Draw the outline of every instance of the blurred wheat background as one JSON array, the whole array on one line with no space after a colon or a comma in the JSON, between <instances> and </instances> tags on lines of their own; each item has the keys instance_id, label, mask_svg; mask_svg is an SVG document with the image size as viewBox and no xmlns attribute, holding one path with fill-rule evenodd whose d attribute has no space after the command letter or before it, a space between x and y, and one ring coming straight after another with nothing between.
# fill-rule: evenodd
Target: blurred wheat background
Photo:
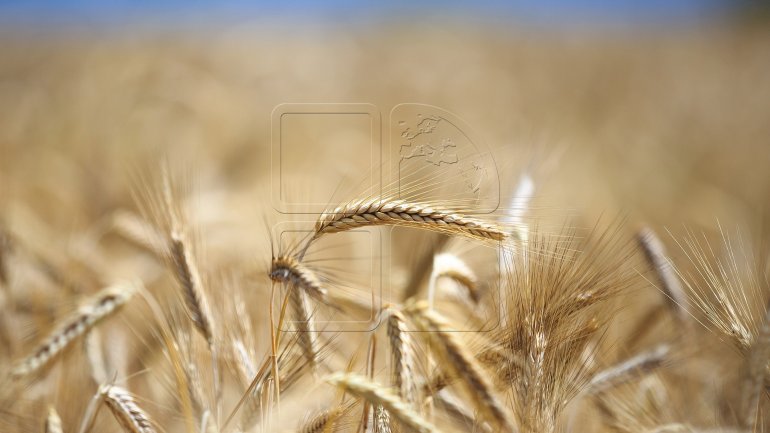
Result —
<instances>
[{"instance_id":1,"label":"blurred wheat background","mask_svg":"<svg viewBox=\"0 0 770 433\"><path fill-rule=\"evenodd\" d=\"M408 8L392 14L314 18L312 14L261 14L253 9L240 20L173 20L173 11L160 20L127 19L98 24L15 21L22 13L9 7L0 32L0 303L2 309L0 365L3 376L86 298L116 281L139 281L163 304L163 326L147 305L132 301L116 320L106 320L97 337L108 374L94 374L94 358L79 346L68 349L47 371L24 383L8 380L0 393L0 430L42 432L49 405L58 410L65 431L77 432L100 385L113 382L133 392L158 431L199 431L206 411L220 430L297 431L310 414L341 401L333 387L318 385L325 373L350 369L367 375L369 332L343 338L325 349L329 371L301 373L296 388L273 413L274 401L260 403L258 423L224 423L270 350L267 305L271 303L270 258L280 252L270 230L284 218L271 204L271 112L284 103L370 103L385 116L397 103L416 102L439 106L460 116L490 148L498 165L504 203L524 174L532 177L536 192L525 217L532 237L565 234L563 227L591 228L598 221L622 220L613 236L633 241L635 231L646 225L658 232L688 290L691 334L679 335L682 324L670 318L656 319L649 334L637 339L638 324L663 303L653 272L640 255L619 264L596 252L601 267L627 268L616 284L627 288L599 318L609 329L594 344L596 360L580 360L593 373L665 341L679 345L665 372L626 387L601 403L579 396L552 424L527 420L527 412L511 408L518 431L655 431L662 427L701 432L741 425L739 410L747 348L734 349L712 320L732 304L749 305L730 320L748 322L751 336L759 334L767 295L768 198L770 190L770 30L762 7L734 4L704 18L639 22L527 23L504 15L484 18L460 11L443 14L429 8ZM176 228L161 215L182 208L184 230L194 245L216 327L219 365L209 357L184 311L167 253L141 244L151 226L173 234ZM394 236L387 303L404 301L400 292L437 237ZM334 166L328 176L290 179L299 196L321 185L326 192L365 176L355 166ZM321 144L308 137L307 154L327 163L348 150L350 134L342 129ZM445 431L504 431L493 422L465 425L432 408L420 411ZM189 362L183 363L193 401L183 397L162 328L167 327ZM709 279L708 266L716 267L715 278L741 287L720 304L718 293L697 299ZM174 204L157 205L164 163L177 168ZM454 248L483 277L501 271L468 247ZM356 269L359 275L334 274L329 287L360 288L371 269ZM348 255L370 254L344 242L323 252L341 269ZM337 426L306 431L357 431L362 415L359 407ZM93 431L121 431L104 409L94 417ZM692 237L708 243L702 263L686 244ZM358 198L343 193L317 199L335 204ZM761 409L757 423L745 428L763 432L768 425ZM221 370L224 392L209 377L211 370ZM387 359L387 339L382 335L376 357ZM744 287L736 279L750 262L752 271ZM139 220L143 235L131 238L128 227ZM246 350L252 366L234 359ZM769 406L763 391L758 408ZM428 370L414 376L431 378Z\"/></svg>"}]
</instances>

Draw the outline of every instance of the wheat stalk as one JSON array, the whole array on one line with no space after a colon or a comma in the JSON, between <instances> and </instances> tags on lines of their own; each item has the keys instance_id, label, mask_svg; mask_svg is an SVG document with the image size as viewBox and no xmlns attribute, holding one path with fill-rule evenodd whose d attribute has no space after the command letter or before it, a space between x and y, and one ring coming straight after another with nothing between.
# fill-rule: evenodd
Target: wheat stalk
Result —
<instances>
[{"instance_id":1,"label":"wheat stalk","mask_svg":"<svg viewBox=\"0 0 770 433\"><path fill-rule=\"evenodd\" d=\"M317 339L312 313L312 307L304 292L293 286L290 286L288 295L290 304L294 315L294 325L298 333L298 343L303 353L306 360L311 366L314 373L318 367L317 354L318 356Z\"/></svg>"},{"instance_id":2,"label":"wheat stalk","mask_svg":"<svg viewBox=\"0 0 770 433\"><path fill-rule=\"evenodd\" d=\"M139 407L132 396L124 389L120 387L112 385L101 386L100 392L100 396L115 418L127 433L155 433L155 429L152 422L146 412Z\"/></svg>"},{"instance_id":3,"label":"wheat stalk","mask_svg":"<svg viewBox=\"0 0 770 433\"><path fill-rule=\"evenodd\" d=\"M108 287L97 294L87 302L80 306L75 313L61 322L30 355L18 362L11 372L13 377L21 377L32 373L44 367L58 354L70 345L74 340L83 335L105 318L113 314L130 299L136 291L136 287L128 282Z\"/></svg>"},{"instance_id":4,"label":"wheat stalk","mask_svg":"<svg viewBox=\"0 0 770 433\"><path fill-rule=\"evenodd\" d=\"M440 357L445 361L441 365L449 370L452 376L458 378L473 401L475 407L491 424L505 431L514 431L510 416L502 402L494 393L494 387L487 374L456 334L450 331L448 323L444 317L432 310L428 309L424 303L417 303L408 307L406 312L414 321L422 331L426 332L430 339L435 342L439 350Z\"/></svg>"},{"instance_id":5,"label":"wheat stalk","mask_svg":"<svg viewBox=\"0 0 770 433\"><path fill-rule=\"evenodd\" d=\"M407 403L381 385L370 381L366 378L362 376L350 373L336 373L326 377L325 381L363 399L372 405L376 406L379 405L404 427L410 430L420 433L425 433L438 432L438 429L410 408Z\"/></svg>"}]
</instances>

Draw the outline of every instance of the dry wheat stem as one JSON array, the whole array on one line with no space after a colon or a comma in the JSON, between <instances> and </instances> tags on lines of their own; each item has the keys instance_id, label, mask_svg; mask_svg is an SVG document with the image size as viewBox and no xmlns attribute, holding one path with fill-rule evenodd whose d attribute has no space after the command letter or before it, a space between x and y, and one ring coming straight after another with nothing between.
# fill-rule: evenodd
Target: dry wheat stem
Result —
<instances>
[{"instance_id":1,"label":"dry wheat stem","mask_svg":"<svg viewBox=\"0 0 770 433\"><path fill-rule=\"evenodd\" d=\"M18 362L11 372L13 377L21 377L32 373L46 366L53 358L67 347L76 339L84 334L105 318L113 314L131 298L136 291L136 287L128 282L111 286L101 291L87 302L80 306L76 312L57 326L29 356Z\"/></svg>"},{"instance_id":2,"label":"dry wheat stem","mask_svg":"<svg viewBox=\"0 0 770 433\"><path fill-rule=\"evenodd\" d=\"M661 285L661 289L666 299L667 305L679 320L683 320L686 316L685 306L687 301L683 288L666 254L665 247L656 234L651 228L645 227L640 230L637 235L637 239L650 266L655 270Z\"/></svg>"},{"instance_id":3,"label":"dry wheat stem","mask_svg":"<svg viewBox=\"0 0 770 433\"><path fill-rule=\"evenodd\" d=\"M449 331L449 326L445 318L433 310L428 309L424 303L418 303L408 307L406 312L414 321L422 331L426 332L439 349L439 355L444 361L441 365L449 370L450 374L460 380L478 412L482 414L491 424L505 431L514 431L510 416L502 402L494 393L494 387L488 375L454 332Z\"/></svg>"},{"instance_id":4,"label":"dry wheat stem","mask_svg":"<svg viewBox=\"0 0 770 433\"><path fill-rule=\"evenodd\" d=\"M155 433L155 429L152 422L146 412L139 407L131 395L124 389L120 387L112 385L105 385L100 390L100 394L112 414L127 433Z\"/></svg>"},{"instance_id":5,"label":"dry wheat stem","mask_svg":"<svg viewBox=\"0 0 770 433\"><path fill-rule=\"evenodd\" d=\"M91 329L84 338L84 343L86 355L89 362L91 377L96 384L104 383L108 380L107 367L105 362L104 353L102 345L101 336L98 329Z\"/></svg>"},{"instance_id":6,"label":"dry wheat stem","mask_svg":"<svg viewBox=\"0 0 770 433\"><path fill-rule=\"evenodd\" d=\"M62 423L60 417L57 412L53 406L49 406L48 413L45 424L45 433L62 433Z\"/></svg>"},{"instance_id":7,"label":"dry wheat stem","mask_svg":"<svg viewBox=\"0 0 770 433\"><path fill-rule=\"evenodd\" d=\"M393 383L398 391L399 396L407 403L412 404L419 400L414 380L415 368L415 357L412 339L407 326L405 318L402 313L392 307L388 307L385 312L388 316L387 327L387 333L390 345L391 361L391 374Z\"/></svg>"},{"instance_id":8,"label":"dry wheat stem","mask_svg":"<svg viewBox=\"0 0 770 433\"><path fill-rule=\"evenodd\" d=\"M668 344L663 344L647 352L642 353L594 375L587 388L588 392L595 394L601 393L609 389L632 380L643 375L648 374L662 366L668 358L671 348Z\"/></svg>"},{"instance_id":9,"label":"dry wheat stem","mask_svg":"<svg viewBox=\"0 0 770 433\"><path fill-rule=\"evenodd\" d=\"M363 399L373 405L379 405L404 427L410 430L420 433L425 433L438 432L438 429L414 411L402 400L397 396L393 394L385 387L380 384L372 382L362 376L350 373L335 373L324 378L327 382Z\"/></svg>"},{"instance_id":10,"label":"dry wheat stem","mask_svg":"<svg viewBox=\"0 0 770 433\"><path fill-rule=\"evenodd\" d=\"M318 359L317 336L315 331L314 320L312 316L312 308L305 292L290 284L289 300L294 316L294 323L298 336L298 343L307 362L310 364L313 371L317 371L318 365Z\"/></svg>"},{"instance_id":11,"label":"dry wheat stem","mask_svg":"<svg viewBox=\"0 0 770 433\"><path fill-rule=\"evenodd\" d=\"M413 203L395 199L371 199L354 201L343 206L338 207L331 212L324 212L317 222L315 228L315 233L309 243L326 233L335 233L367 226L384 225L397 225L434 230L445 233L466 236L478 239L501 241L506 238L506 232L501 228L474 218L464 216L418 203Z\"/></svg>"}]
</instances>

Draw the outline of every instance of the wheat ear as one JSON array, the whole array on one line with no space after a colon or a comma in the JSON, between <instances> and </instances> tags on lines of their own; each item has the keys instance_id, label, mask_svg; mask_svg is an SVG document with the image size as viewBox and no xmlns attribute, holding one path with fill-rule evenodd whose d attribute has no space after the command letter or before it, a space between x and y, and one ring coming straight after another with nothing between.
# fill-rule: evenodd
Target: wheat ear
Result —
<instances>
[{"instance_id":1,"label":"wheat ear","mask_svg":"<svg viewBox=\"0 0 770 433\"><path fill-rule=\"evenodd\" d=\"M192 321L196 328L204 337L209 344L213 344L214 335L210 309L203 288L203 283L193 253L186 243L182 235L173 229L170 236L170 247L171 257L177 279L183 290L184 299Z\"/></svg>"},{"instance_id":2,"label":"wheat ear","mask_svg":"<svg viewBox=\"0 0 770 433\"><path fill-rule=\"evenodd\" d=\"M591 380L587 388L590 393L597 394L651 372L662 366L668 357L671 348L667 344L663 344L647 352L642 353L596 374Z\"/></svg>"},{"instance_id":3,"label":"wheat ear","mask_svg":"<svg viewBox=\"0 0 770 433\"><path fill-rule=\"evenodd\" d=\"M661 289L666 298L666 302L669 308L679 320L683 320L686 315L685 304L686 306L686 297L681 284L666 254L665 247L656 234L651 228L645 227L640 230L637 235L638 242L650 266L655 270L661 285Z\"/></svg>"},{"instance_id":4,"label":"wheat ear","mask_svg":"<svg viewBox=\"0 0 770 433\"><path fill-rule=\"evenodd\" d=\"M379 405L404 427L410 430L420 433L425 433L438 432L438 429L414 411L402 400L380 384L372 382L362 376L349 373L336 373L326 377L325 380L332 385L342 388L347 392L365 400L375 406Z\"/></svg>"},{"instance_id":5,"label":"wheat ear","mask_svg":"<svg viewBox=\"0 0 770 433\"><path fill-rule=\"evenodd\" d=\"M406 312L422 331L426 332L439 349L439 355L446 361L441 364L448 369L451 376L458 378L473 401L476 410L484 416L493 426L504 431L515 431L510 416L501 401L493 392L494 387L489 378L489 374L483 370L475 358L458 338L457 334L450 331L448 323L444 317L432 310L428 309L424 302L411 305L407 308Z\"/></svg>"},{"instance_id":6,"label":"wheat ear","mask_svg":"<svg viewBox=\"0 0 770 433\"><path fill-rule=\"evenodd\" d=\"M117 386L107 385L100 388L100 394L109 410L127 433L155 433L155 429L146 412L139 407L131 395L124 389Z\"/></svg>"},{"instance_id":7,"label":"wheat ear","mask_svg":"<svg viewBox=\"0 0 770 433\"><path fill-rule=\"evenodd\" d=\"M502 241L506 236L506 232L501 228L480 220L438 209L432 208L428 205L393 199L370 199L354 201L322 214L315 226L315 233L311 241L326 233L340 232L362 227L378 225L396 225L427 229L452 234L466 236L479 239Z\"/></svg>"},{"instance_id":8,"label":"wheat ear","mask_svg":"<svg viewBox=\"0 0 770 433\"><path fill-rule=\"evenodd\" d=\"M45 433L61 433L63 432L61 419L58 413L53 406L49 406L48 410L48 414L45 423L45 427L44 429Z\"/></svg>"},{"instance_id":9,"label":"wheat ear","mask_svg":"<svg viewBox=\"0 0 770 433\"><path fill-rule=\"evenodd\" d=\"M21 377L32 373L46 366L53 358L67 347L76 339L84 334L105 318L113 314L130 299L136 291L136 287L128 283L111 286L99 292L87 302L80 306L74 314L62 321L29 356L18 362L11 372L13 377Z\"/></svg>"},{"instance_id":10,"label":"wheat ear","mask_svg":"<svg viewBox=\"0 0 770 433\"><path fill-rule=\"evenodd\" d=\"M278 282L291 283L295 286L301 289L318 301L324 303L328 303L327 295L327 291L313 271L293 257L289 256L281 256L273 259L269 276L274 281Z\"/></svg>"},{"instance_id":11,"label":"wheat ear","mask_svg":"<svg viewBox=\"0 0 770 433\"><path fill-rule=\"evenodd\" d=\"M414 365L415 359L412 339L407 326L405 318L402 313L392 307L388 307L385 311L388 316L387 327L387 333L390 345L391 361L391 370L392 382L397 390L400 397L406 402L411 404L418 400L417 391L414 380Z\"/></svg>"}]
</instances>

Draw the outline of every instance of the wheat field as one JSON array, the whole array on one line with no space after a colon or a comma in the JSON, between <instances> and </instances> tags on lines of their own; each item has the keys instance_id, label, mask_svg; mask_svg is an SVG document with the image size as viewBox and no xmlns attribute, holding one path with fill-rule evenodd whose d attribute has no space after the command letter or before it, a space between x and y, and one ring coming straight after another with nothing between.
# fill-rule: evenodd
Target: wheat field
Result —
<instances>
[{"instance_id":1,"label":"wheat field","mask_svg":"<svg viewBox=\"0 0 770 433\"><path fill-rule=\"evenodd\" d=\"M759 24L709 24L677 29L618 31L502 29L449 18L442 21L378 22L340 26L266 21L227 27L86 29L55 32L0 30L0 420L3 432L573 432L701 432L766 431L770 409L770 238L767 200L770 188L770 31Z\"/></svg>"}]
</instances>

